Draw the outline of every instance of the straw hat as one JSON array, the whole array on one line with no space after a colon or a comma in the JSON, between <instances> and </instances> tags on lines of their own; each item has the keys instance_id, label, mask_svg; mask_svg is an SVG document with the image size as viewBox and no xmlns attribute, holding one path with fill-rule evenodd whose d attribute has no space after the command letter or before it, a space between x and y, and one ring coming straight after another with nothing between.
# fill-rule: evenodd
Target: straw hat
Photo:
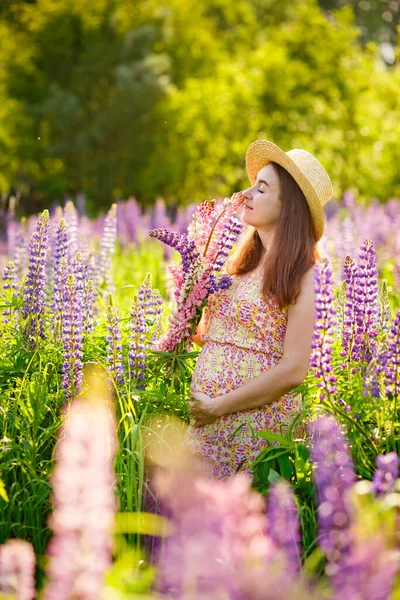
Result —
<instances>
[{"instance_id":1,"label":"straw hat","mask_svg":"<svg viewBox=\"0 0 400 600\"><path fill-rule=\"evenodd\" d=\"M248 148L246 154L246 167L248 176L253 186L260 170L270 162L275 162L287 170L292 176L302 190L309 205L314 226L317 241L322 237L324 226L324 217L323 206L332 196L333 191L331 182L325 170L318 160L310 153L302 149L292 149L286 153L273 143L266 140L255 140Z\"/></svg>"}]
</instances>

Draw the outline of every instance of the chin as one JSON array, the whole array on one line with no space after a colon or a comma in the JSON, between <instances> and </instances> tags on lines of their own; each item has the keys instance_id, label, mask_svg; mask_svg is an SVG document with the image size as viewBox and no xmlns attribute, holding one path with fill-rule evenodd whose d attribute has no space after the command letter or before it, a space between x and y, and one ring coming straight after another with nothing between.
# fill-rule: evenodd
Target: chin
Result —
<instances>
[{"instance_id":1,"label":"chin","mask_svg":"<svg viewBox=\"0 0 400 600\"><path fill-rule=\"evenodd\" d=\"M241 218L242 222L248 225L251 225L251 223L246 217L244 209L241 215Z\"/></svg>"}]
</instances>

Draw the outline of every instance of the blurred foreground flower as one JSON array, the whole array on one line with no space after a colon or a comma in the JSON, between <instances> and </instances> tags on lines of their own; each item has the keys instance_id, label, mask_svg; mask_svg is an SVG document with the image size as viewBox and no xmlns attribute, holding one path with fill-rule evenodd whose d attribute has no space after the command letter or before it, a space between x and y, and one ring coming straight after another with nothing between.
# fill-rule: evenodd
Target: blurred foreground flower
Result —
<instances>
[{"instance_id":1,"label":"blurred foreground flower","mask_svg":"<svg viewBox=\"0 0 400 600\"><path fill-rule=\"evenodd\" d=\"M316 486L318 499L319 545L324 552L330 564L329 572L333 573L335 565L343 555L349 552L352 536L350 525L351 520L350 509L349 492L356 479L352 462L350 457L345 439L336 420L332 417L324 416L310 426L311 440L311 455L314 465L313 478Z\"/></svg>"},{"instance_id":2,"label":"blurred foreground flower","mask_svg":"<svg viewBox=\"0 0 400 600\"><path fill-rule=\"evenodd\" d=\"M384 530L372 531L360 539L357 535L356 521L358 516L358 530L364 530L372 518L366 509L360 516L356 513L353 496L356 492L355 473L344 436L336 420L332 417L324 416L311 425L312 440L311 454L314 465L314 478L318 493L319 545L329 562L325 570L330 580L334 600L388 600L392 593L395 579L400 565L398 552L390 547L390 540L386 539Z\"/></svg>"},{"instance_id":3,"label":"blurred foreground flower","mask_svg":"<svg viewBox=\"0 0 400 600\"><path fill-rule=\"evenodd\" d=\"M54 511L49 522L53 535L48 548L48 566L47 573L48 581L43 600L98 600L101 594L104 573L111 562L111 547L116 499L114 493L114 481L113 464L116 448L116 423L110 407L106 401L95 399L89 401L79 400L67 406L56 452L56 465L52 477ZM101 399L101 390L97 393Z\"/></svg>"},{"instance_id":4,"label":"blurred foreground flower","mask_svg":"<svg viewBox=\"0 0 400 600\"><path fill-rule=\"evenodd\" d=\"M377 469L374 474L372 483L373 489L377 495L381 495L393 492L394 491L396 479L399 477L399 457L395 452L391 452L386 455L379 455L376 460Z\"/></svg>"},{"instance_id":5,"label":"blurred foreground flower","mask_svg":"<svg viewBox=\"0 0 400 600\"><path fill-rule=\"evenodd\" d=\"M268 496L268 527L270 535L276 546L283 552L288 568L288 574L294 573L300 571L301 562L300 557L300 543L301 537L298 510L291 485L286 480L281 480L271 486Z\"/></svg>"},{"instance_id":6,"label":"blurred foreground flower","mask_svg":"<svg viewBox=\"0 0 400 600\"><path fill-rule=\"evenodd\" d=\"M0 546L0 596L2 597L19 600L32 600L35 596L35 556L33 548L29 543L21 540L9 540L5 544Z\"/></svg>"}]
</instances>

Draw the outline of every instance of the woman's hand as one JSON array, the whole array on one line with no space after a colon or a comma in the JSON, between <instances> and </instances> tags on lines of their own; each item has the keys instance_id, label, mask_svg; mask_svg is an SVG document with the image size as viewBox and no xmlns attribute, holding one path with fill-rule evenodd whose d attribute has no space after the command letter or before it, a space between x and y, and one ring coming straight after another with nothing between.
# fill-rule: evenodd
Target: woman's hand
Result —
<instances>
[{"instance_id":1,"label":"woman's hand","mask_svg":"<svg viewBox=\"0 0 400 600\"><path fill-rule=\"evenodd\" d=\"M173 310L170 317L168 319L170 326L178 327L181 322L181 319L179 318L179 314L177 310ZM204 343L201 338L201 327L200 322L195 333L191 336L191 340L195 343L201 347L205 344Z\"/></svg>"},{"instance_id":2,"label":"woman's hand","mask_svg":"<svg viewBox=\"0 0 400 600\"><path fill-rule=\"evenodd\" d=\"M195 419L194 427L201 427L214 421L221 416L218 410L218 403L217 399L211 397L204 393L196 392L191 395L193 400L189 402L190 412L191 416Z\"/></svg>"}]
</instances>

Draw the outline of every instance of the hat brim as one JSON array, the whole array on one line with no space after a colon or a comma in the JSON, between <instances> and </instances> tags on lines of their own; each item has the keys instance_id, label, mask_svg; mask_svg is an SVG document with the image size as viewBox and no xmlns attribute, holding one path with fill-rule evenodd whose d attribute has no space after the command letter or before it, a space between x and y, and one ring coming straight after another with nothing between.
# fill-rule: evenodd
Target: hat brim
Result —
<instances>
[{"instance_id":1,"label":"hat brim","mask_svg":"<svg viewBox=\"0 0 400 600\"><path fill-rule=\"evenodd\" d=\"M324 213L323 208L318 190L315 185L311 185L310 178L306 176L290 156L291 152L295 154L296 150L292 150L287 153L272 142L265 140L257 140L248 147L246 154L246 168L249 179L252 185L254 185L259 171L270 162L277 163L290 173L303 192L309 205L310 209L317 241L322 237L324 229ZM310 156L313 163L317 163L323 171L322 165L309 153L302 151L305 154ZM326 176L330 186L330 198L332 190L328 176Z\"/></svg>"}]
</instances>

